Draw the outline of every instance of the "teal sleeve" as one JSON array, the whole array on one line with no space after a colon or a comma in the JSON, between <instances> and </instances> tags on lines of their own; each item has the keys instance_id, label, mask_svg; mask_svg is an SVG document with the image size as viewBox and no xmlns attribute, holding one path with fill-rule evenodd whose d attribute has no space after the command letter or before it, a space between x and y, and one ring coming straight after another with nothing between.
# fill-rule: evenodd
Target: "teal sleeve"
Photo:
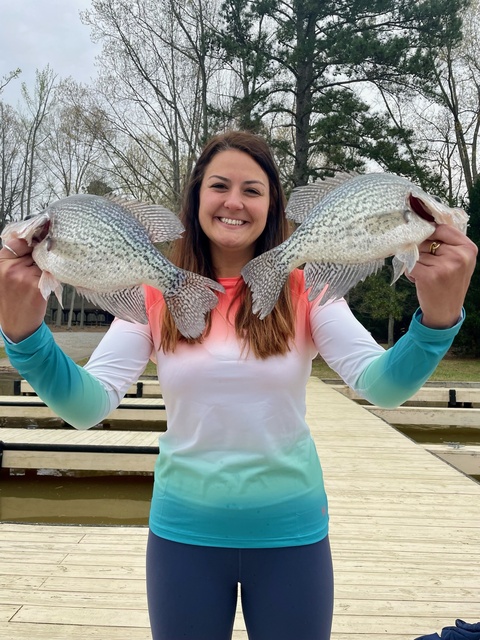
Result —
<instances>
[{"instance_id":1,"label":"teal sleeve","mask_svg":"<svg viewBox=\"0 0 480 640\"><path fill-rule=\"evenodd\" d=\"M17 370L32 386L43 401L61 418L76 428L85 429L95 425L109 413L110 405L108 394L104 386L94 377L68 357L56 344L50 329L43 323L36 332L16 345L5 339L5 349L11 363Z\"/></svg>"},{"instance_id":2,"label":"teal sleeve","mask_svg":"<svg viewBox=\"0 0 480 640\"><path fill-rule=\"evenodd\" d=\"M398 406L410 398L425 382L435 370L439 363L450 347L464 320L464 311L460 320L454 327L443 330L430 329L420 323L421 313L419 309L413 318L408 331L393 347L383 353L369 364L359 377L354 386L355 390L372 404L388 408L392 408Z\"/></svg>"}]
</instances>

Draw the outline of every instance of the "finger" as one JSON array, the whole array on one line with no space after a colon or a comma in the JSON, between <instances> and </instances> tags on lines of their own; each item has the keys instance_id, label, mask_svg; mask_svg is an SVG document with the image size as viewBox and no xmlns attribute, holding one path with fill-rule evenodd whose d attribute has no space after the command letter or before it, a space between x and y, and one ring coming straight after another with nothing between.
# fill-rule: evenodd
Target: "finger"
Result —
<instances>
[{"instance_id":1,"label":"finger","mask_svg":"<svg viewBox=\"0 0 480 640\"><path fill-rule=\"evenodd\" d=\"M0 259L16 259L31 254L33 250L33 246L29 246L27 242L23 239L13 238L7 242L3 241L3 245L0 251Z\"/></svg>"},{"instance_id":2,"label":"finger","mask_svg":"<svg viewBox=\"0 0 480 640\"><path fill-rule=\"evenodd\" d=\"M422 253L427 255L423 256L428 258L428 255L438 256L442 255L442 249L445 254L445 248L449 246L447 244L439 240L433 239L434 240L429 239L427 242L423 243L420 249Z\"/></svg>"},{"instance_id":3,"label":"finger","mask_svg":"<svg viewBox=\"0 0 480 640\"><path fill-rule=\"evenodd\" d=\"M436 227L434 233L424 242L429 243L435 240L443 242L450 245L459 245L470 244L471 241L466 234L452 226L447 224L441 224Z\"/></svg>"},{"instance_id":4,"label":"finger","mask_svg":"<svg viewBox=\"0 0 480 640\"><path fill-rule=\"evenodd\" d=\"M11 248L8 244L4 243L3 248L7 249L15 258L19 258L20 256L16 253L14 249Z\"/></svg>"},{"instance_id":5,"label":"finger","mask_svg":"<svg viewBox=\"0 0 480 640\"><path fill-rule=\"evenodd\" d=\"M464 247L472 244L471 240L463 233L450 225L442 224L443 225L438 225L433 234L419 245L419 249L423 259L428 257L428 253L435 256L444 255L453 247Z\"/></svg>"}]
</instances>

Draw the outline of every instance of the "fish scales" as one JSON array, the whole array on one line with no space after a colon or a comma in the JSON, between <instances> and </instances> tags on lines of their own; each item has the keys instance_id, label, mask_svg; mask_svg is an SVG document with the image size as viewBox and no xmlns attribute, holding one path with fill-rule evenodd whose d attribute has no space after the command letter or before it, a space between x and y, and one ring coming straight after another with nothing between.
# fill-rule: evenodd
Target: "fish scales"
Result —
<instances>
[{"instance_id":1,"label":"fish scales","mask_svg":"<svg viewBox=\"0 0 480 640\"><path fill-rule=\"evenodd\" d=\"M46 299L53 290L62 304L62 283L74 286L78 293L102 309L128 321L147 322L143 285L150 285L160 290L179 330L186 337L199 337L205 328L205 315L218 304L217 292L225 291L219 283L174 266L153 244L178 238L184 230L175 214L160 206L141 203L120 198L105 198L86 194L67 197L52 204L45 211L30 219L7 225L2 234L4 244L14 237L23 238L34 247L32 256L42 272L38 286Z\"/></svg>"},{"instance_id":2,"label":"fish scales","mask_svg":"<svg viewBox=\"0 0 480 640\"><path fill-rule=\"evenodd\" d=\"M65 208L59 216L52 215L50 233L53 239L50 249L47 243L40 244L34 250L34 257L39 267L56 274L59 280L75 286L86 288L94 287L97 292L105 292L130 286L132 282L132 259L137 271L138 281L155 286L160 271L166 280L174 278L174 270L169 268L170 263L158 252L151 252L151 243L147 230L131 216L123 215L119 204L105 200L105 204L96 200L87 202L75 198L61 206ZM79 209L86 205L92 208L88 210L91 226L86 224L83 216L79 215ZM99 251L98 240L100 236L103 240L102 247ZM55 245L61 245L60 253L55 253ZM56 206L52 205L52 213L55 214ZM92 233L93 225L96 233Z\"/></svg>"},{"instance_id":3,"label":"fish scales","mask_svg":"<svg viewBox=\"0 0 480 640\"><path fill-rule=\"evenodd\" d=\"M295 241L288 242L288 253L291 260L296 262L295 266L311 261L334 262L338 261L344 264L355 264L379 257L379 252L386 256L392 253L399 244L407 243L424 234L430 235L433 231L432 224L416 216L409 224L405 224L405 189L377 179L369 185L369 190L355 188L358 184L348 184L332 192L321 205L321 216L316 208L295 232ZM389 191L385 192L386 187L390 187ZM372 207L372 200L377 204Z\"/></svg>"},{"instance_id":4,"label":"fish scales","mask_svg":"<svg viewBox=\"0 0 480 640\"><path fill-rule=\"evenodd\" d=\"M316 189L314 184L294 191L287 207L287 214L301 224L284 243L249 262L241 272L252 291L253 309L262 319L270 313L290 272L305 263L305 279L310 301L327 288L320 304L343 296L356 284L383 266L385 257L394 256L394 281L405 271L411 271L419 257L418 245L432 234L436 224L444 223L454 225L465 233L468 217L463 210L448 207L403 177L385 173L354 176L347 175L344 183L334 178L331 190L327 180Z\"/></svg>"}]
</instances>

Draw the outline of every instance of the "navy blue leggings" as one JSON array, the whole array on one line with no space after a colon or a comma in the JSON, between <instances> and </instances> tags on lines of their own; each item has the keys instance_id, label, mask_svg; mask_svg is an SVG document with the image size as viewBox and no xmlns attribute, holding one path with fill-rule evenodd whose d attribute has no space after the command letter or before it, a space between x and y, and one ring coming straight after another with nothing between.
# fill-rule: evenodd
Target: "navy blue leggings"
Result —
<instances>
[{"instance_id":1,"label":"navy blue leggings","mask_svg":"<svg viewBox=\"0 0 480 640\"><path fill-rule=\"evenodd\" d=\"M147 549L147 590L149 611L153 640L227 640L231 638L237 602L238 582L241 586L242 608L249 640L329 640L333 613L333 571L328 537L315 544L293 547L257 549L237 549L197 546L172 542L159 537L150 532Z\"/></svg>"}]
</instances>

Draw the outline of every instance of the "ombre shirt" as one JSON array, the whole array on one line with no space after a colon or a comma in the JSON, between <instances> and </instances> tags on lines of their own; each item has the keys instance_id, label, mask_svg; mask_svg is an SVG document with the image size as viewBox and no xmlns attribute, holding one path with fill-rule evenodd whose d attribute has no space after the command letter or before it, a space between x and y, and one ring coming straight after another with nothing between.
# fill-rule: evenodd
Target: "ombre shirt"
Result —
<instances>
[{"instance_id":1,"label":"ombre shirt","mask_svg":"<svg viewBox=\"0 0 480 640\"><path fill-rule=\"evenodd\" d=\"M159 348L164 300L157 290L145 288L149 325L115 321L83 370L76 365L57 348L44 324L34 335L17 345L6 345L11 361L55 412L77 428L87 428L99 422L117 406L130 384L138 379L150 357L157 362L158 376L167 411L167 431L160 436L160 452L156 465L149 526L156 535L178 542L219 547L276 547L309 544L321 540L328 533L328 508L319 458L305 418L306 410L306 384L311 372L312 359L318 353L353 388L376 405L395 406L405 401L426 381L448 349L462 322L448 330L428 330L415 316L407 333L390 351L384 351L354 317L343 299L319 307L318 301L309 302L304 289L303 272L297 271L292 278L292 295L296 309L296 336L287 354L257 360L236 337L233 322L235 307L227 314L239 279L220 279L226 290L212 314L212 330L200 345L179 344L174 353L165 353Z\"/></svg>"}]
</instances>

